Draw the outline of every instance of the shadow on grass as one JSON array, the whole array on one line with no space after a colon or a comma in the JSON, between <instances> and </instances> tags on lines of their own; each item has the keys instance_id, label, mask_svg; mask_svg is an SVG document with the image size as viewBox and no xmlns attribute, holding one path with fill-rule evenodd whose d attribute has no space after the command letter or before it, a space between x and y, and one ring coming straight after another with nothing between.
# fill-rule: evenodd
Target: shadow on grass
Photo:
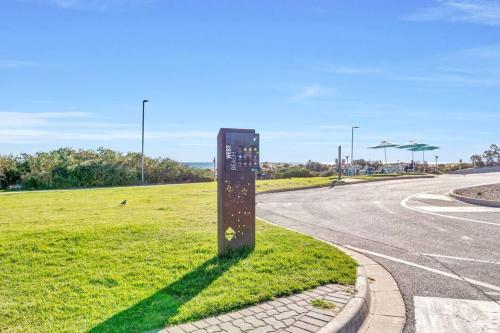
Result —
<instances>
[{"instance_id":1,"label":"shadow on grass","mask_svg":"<svg viewBox=\"0 0 500 333\"><path fill-rule=\"evenodd\" d=\"M114 315L105 321L97 325L88 331L89 333L130 332L144 332L163 328L170 318L177 314L180 307L195 297L229 269L234 265L248 256L252 250L244 250L237 252L231 253L223 257L214 256L192 271L188 273L176 281L147 298L127 309Z\"/></svg>"}]
</instances>

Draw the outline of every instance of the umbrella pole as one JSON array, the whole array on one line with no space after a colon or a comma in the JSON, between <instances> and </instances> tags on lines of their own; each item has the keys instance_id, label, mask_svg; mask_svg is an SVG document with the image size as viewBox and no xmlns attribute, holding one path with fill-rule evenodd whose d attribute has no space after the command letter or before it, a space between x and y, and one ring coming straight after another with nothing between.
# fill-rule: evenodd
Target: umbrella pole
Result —
<instances>
[{"instance_id":1,"label":"umbrella pole","mask_svg":"<svg viewBox=\"0 0 500 333\"><path fill-rule=\"evenodd\" d=\"M385 162L386 165L387 163L387 159L386 148L384 147Z\"/></svg>"},{"instance_id":2,"label":"umbrella pole","mask_svg":"<svg viewBox=\"0 0 500 333\"><path fill-rule=\"evenodd\" d=\"M413 173L415 173L415 167L414 156L414 152L412 149L412 165Z\"/></svg>"},{"instance_id":3,"label":"umbrella pole","mask_svg":"<svg viewBox=\"0 0 500 333\"><path fill-rule=\"evenodd\" d=\"M422 150L423 158L423 162L422 160L423 166L423 171L425 172L426 171L425 168L425 152L426 151Z\"/></svg>"}]
</instances>

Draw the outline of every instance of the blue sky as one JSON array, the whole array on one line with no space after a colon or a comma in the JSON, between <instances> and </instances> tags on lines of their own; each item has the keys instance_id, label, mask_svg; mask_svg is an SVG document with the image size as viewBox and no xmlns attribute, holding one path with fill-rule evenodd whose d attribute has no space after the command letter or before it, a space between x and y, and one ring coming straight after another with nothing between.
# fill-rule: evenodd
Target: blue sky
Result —
<instances>
[{"instance_id":1,"label":"blue sky","mask_svg":"<svg viewBox=\"0 0 500 333\"><path fill-rule=\"evenodd\" d=\"M215 154L215 138L220 127L254 128L261 133L262 159L272 161L333 161L338 145L342 145L346 156L350 153L351 125L361 126L355 137L355 157L383 159L383 152L366 148L385 140L403 143L411 139L442 147L437 153L442 161L454 161L484 150L492 143L500 143L500 2L496 1L271 1L62 0L5 0L0 3L0 153L34 152L65 146L80 148L108 147L122 151L140 151L141 99L150 98L146 111L146 154L154 156L166 156L183 161L210 161ZM409 152L390 150L390 160L409 160Z\"/></svg>"}]
</instances>

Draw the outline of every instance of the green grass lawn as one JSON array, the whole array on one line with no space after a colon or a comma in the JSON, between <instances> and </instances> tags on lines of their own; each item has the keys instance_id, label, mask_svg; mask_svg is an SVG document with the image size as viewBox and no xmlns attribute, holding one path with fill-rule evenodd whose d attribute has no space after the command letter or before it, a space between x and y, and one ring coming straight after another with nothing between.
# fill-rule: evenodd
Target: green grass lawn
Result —
<instances>
[{"instance_id":1,"label":"green grass lawn","mask_svg":"<svg viewBox=\"0 0 500 333\"><path fill-rule=\"evenodd\" d=\"M279 190L299 189L301 188L319 186L329 186L337 182L337 176L332 177L321 177L299 178L276 179L270 180L257 180L256 187L258 192L263 192ZM392 173L394 174L380 174L356 176L350 177L342 176L342 180L345 181L351 179L362 181L371 181L389 178L402 178L410 176L414 176L429 175L424 173L398 174Z\"/></svg>"},{"instance_id":2,"label":"green grass lawn","mask_svg":"<svg viewBox=\"0 0 500 333\"><path fill-rule=\"evenodd\" d=\"M280 295L287 294L331 282L351 284L355 281L355 262L341 252L315 239L257 221L257 247L253 252L239 253L223 259L216 257L216 183L43 192L0 193L0 332L141 332L226 311ZM270 187L264 182L259 182L259 191ZM129 203L122 208L119 204L125 198Z\"/></svg>"},{"instance_id":3,"label":"green grass lawn","mask_svg":"<svg viewBox=\"0 0 500 333\"><path fill-rule=\"evenodd\" d=\"M257 192L264 192L277 190L292 189L297 189L306 187L319 186L327 186L331 184L336 181L337 177L312 177L308 178L288 178L284 179L262 180L258 180L256 183L256 188Z\"/></svg>"}]
</instances>

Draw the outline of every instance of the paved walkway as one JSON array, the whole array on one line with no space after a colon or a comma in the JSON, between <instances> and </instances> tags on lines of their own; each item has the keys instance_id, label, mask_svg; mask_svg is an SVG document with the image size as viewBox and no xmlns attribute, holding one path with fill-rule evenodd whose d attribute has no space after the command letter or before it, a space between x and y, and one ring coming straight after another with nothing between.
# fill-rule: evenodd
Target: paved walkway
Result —
<instances>
[{"instance_id":1,"label":"paved walkway","mask_svg":"<svg viewBox=\"0 0 500 333\"><path fill-rule=\"evenodd\" d=\"M354 287L329 284L312 290L262 303L233 312L193 322L165 328L158 333L219 332L278 332L305 333L316 332L336 316L355 293ZM313 306L310 301L322 299L334 305L333 309L321 309Z\"/></svg>"}]
</instances>

